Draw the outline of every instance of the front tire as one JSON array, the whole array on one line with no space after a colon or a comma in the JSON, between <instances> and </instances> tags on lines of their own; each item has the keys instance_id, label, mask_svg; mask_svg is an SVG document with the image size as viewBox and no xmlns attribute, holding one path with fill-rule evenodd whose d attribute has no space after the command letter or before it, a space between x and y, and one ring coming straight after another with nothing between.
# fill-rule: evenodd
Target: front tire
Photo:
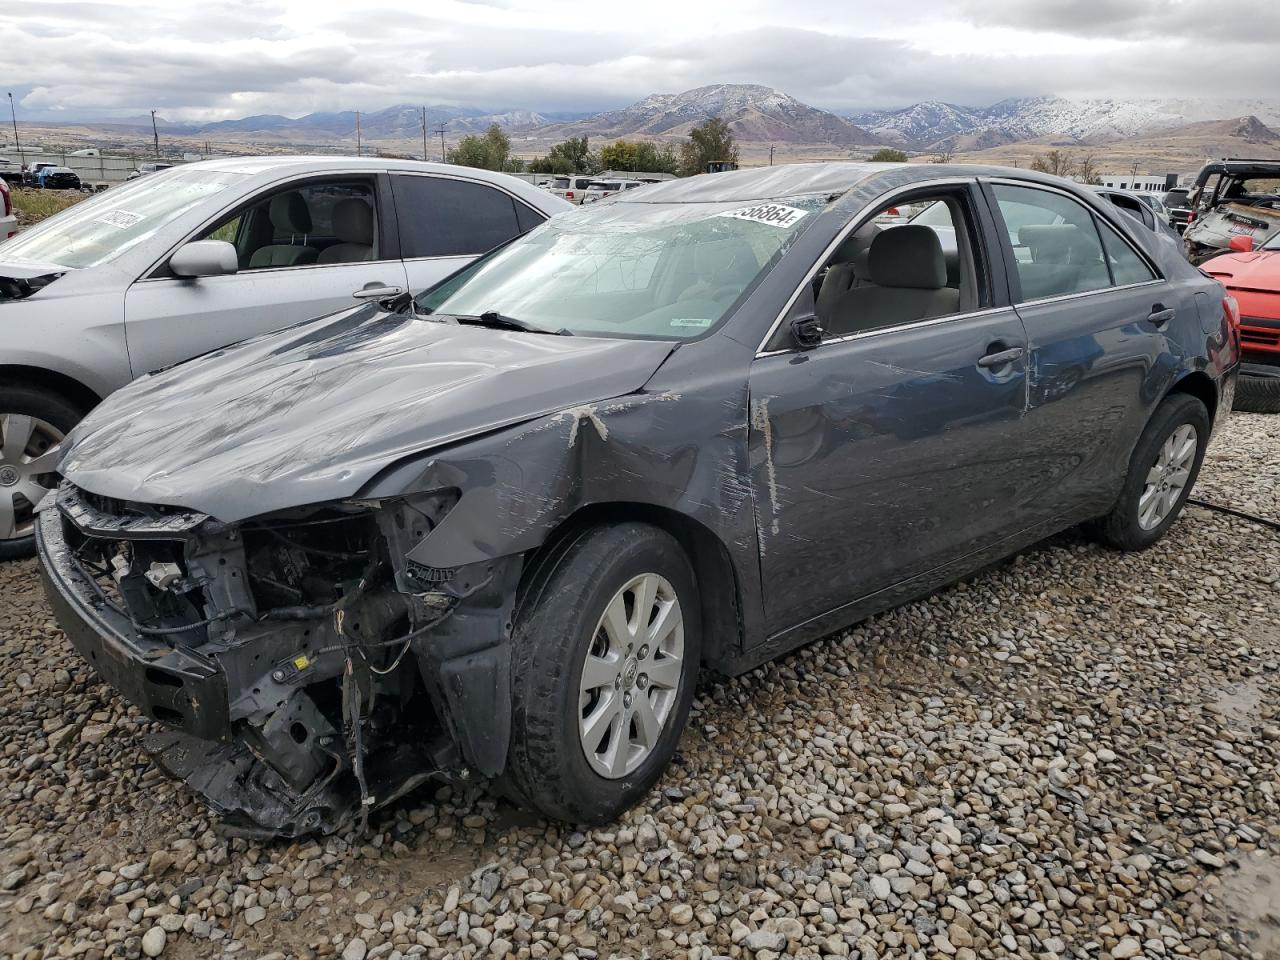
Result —
<instances>
[{"instance_id":1,"label":"front tire","mask_svg":"<svg viewBox=\"0 0 1280 960\"><path fill-rule=\"evenodd\" d=\"M1134 449L1122 492L1112 511L1093 525L1094 536L1108 546L1125 551L1145 550L1156 543L1177 519L1193 487L1203 460L1211 430L1211 422L1206 408L1200 400L1187 394L1175 394L1166 398L1156 410Z\"/></svg>"},{"instance_id":2,"label":"front tire","mask_svg":"<svg viewBox=\"0 0 1280 960\"><path fill-rule=\"evenodd\" d=\"M34 553L34 507L58 481L53 469L58 456L55 448L83 415L81 410L61 396L36 387L17 386L0 388L0 560L19 559Z\"/></svg>"},{"instance_id":3,"label":"front tire","mask_svg":"<svg viewBox=\"0 0 1280 960\"><path fill-rule=\"evenodd\" d=\"M643 523L624 523L594 528L579 536L539 572L522 600L513 631L513 729L506 773L507 792L554 819L596 825L614 820L652 788L674 755L690 709L700 656L701 627L695 578L683 549L667 532Z\"/></svg>"}]
</instances>

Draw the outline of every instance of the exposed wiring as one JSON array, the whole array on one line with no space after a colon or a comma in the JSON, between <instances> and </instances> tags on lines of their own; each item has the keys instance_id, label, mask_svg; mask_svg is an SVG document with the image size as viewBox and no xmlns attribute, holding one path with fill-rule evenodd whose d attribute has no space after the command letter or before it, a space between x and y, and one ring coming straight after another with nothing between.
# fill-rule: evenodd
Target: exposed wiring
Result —
<instances>
[{"instance_id":1,"label":"exposed wiring","mask_svg":"<svg viewBox=\"0 0 1280 960\"><path fill-rule=\"evenodd\" d=\"M1185 503L1200 507L1224 514L1240 518L1275 530L1280 531L1280 520L1259 516L1231 507L1195 498L1189 497Z\"/></svg>"}]
</instances>

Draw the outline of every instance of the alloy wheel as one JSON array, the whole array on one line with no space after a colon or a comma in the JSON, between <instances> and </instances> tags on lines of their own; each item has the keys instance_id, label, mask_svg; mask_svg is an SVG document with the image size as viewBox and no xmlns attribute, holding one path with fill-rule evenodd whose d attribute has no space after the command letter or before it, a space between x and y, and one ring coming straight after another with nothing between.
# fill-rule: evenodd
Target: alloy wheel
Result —
<instances>
[{"instance_id":1,"label":"alloy wheel","mask_svg":"<svg viewBox=\"0 0 1280 960\"><path fill-rule=\"evenodd\" d=\"M1188 481L1198 448L1199 438L1196 429L1190 424L1184 423L1175 429L1162 445L1156 460L1148 472L1144 488L1138 503L1138 521L1143 530L1155 529L1172 513Z\"/></svg>"},{"instance_id":2,"label":"alloy wheel","mask_svg":"<svg viewBox=\"0 0 1280 960\"><path fill-rule=\"evenodd\" d=\"M676 705L684 664L684 624L679 599L670 582L656 573L639 574L620 589L608 603L595 628L580 675L579 724L580 744L593 771L608 779L618 779L635 771L651 754Z\"/></svg>"},{"instance_id":3,"label":"alloy wheel","mask_svg":"<svg viewBox=\"0 0 1280 960\"><path fill-rule=\"evenodd\" d=\"M34 509L56 483L55 467L59 455L58 446L64 437L62 432L44 420L23 414L0 414L0 540L18 539L31 535L34 529Z\"/></svg>"}]
</instances>

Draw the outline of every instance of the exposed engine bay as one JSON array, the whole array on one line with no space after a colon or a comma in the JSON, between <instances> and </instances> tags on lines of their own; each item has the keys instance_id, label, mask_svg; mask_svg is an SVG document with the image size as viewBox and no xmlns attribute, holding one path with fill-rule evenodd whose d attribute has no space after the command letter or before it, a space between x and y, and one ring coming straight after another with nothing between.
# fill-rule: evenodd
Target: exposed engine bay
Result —
<instances>
[{"instance_id":1,"label":"exposed engine bay","mask_svg":"<svg viewBox=\"0 0 1280 960\"><path fill-rule=\"evenodd\" d=\"M410 569L404 553L432 530L457 498L446 493L379 503L329 504L321 508L289 510L232 526L197 512L99 498L64 482L54 509L42 510L41 529L55 567L45 575L61 577L110 630L80 631L72 639L88 660L148 715L172 729L149 739L148 748L162 768L195 790L239 833L288 836L334 830L435 776L469 779L476 759L455 736L460 712L473 706L499 722L481 725L491 731L507 721L492 697L472 698L474 681L505 684L504 629L486 633L475 622L508 625L511 594L499 563L452 570ZM446 627L455 620L473 625L461 642ZM478 652L490 637L502 651Z\"/></svg>"}]
</instances>

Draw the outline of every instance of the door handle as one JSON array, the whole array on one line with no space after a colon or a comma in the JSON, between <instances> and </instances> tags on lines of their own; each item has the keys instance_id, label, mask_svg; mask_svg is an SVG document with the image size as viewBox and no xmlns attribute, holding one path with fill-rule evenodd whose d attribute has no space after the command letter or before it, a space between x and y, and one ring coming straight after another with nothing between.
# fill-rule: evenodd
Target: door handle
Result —
<instances>
[{"instance_id":1,"label":"door handle","mask_svg":"<svg viewBox=\"0 0 1280 960\"><path fill-rule=\"evenodd\" d=\"M1020 359L1025 351L1023 347L1018 346L983 355L977 362L978 366L985 369L993 369L1008 365Z\"/></svg>"},{"instance_id":2,"label":"door handle","mask_svg":"<svg viewBox=\"0 0 1280 960\"><path fill-rule=\"evenodd\" d=\"M1176 310L1172 308L1166 308L1161 304L1155 304L1147 319L1155 326L1160 327L1168 323L1174 319L1176 315Z\"/></svg>"},{"instance_id":3,"label":"door handle","mask_svg":"<svg viewBox=\"0 0 1280 960\"><path fill-rule=\"evenodd\" d=\"M360 300L392 298L400 295L405 292L402 287L375 282L371 282L360 289L352 293L353 297Z\"/></svg>"}]
</instances>

